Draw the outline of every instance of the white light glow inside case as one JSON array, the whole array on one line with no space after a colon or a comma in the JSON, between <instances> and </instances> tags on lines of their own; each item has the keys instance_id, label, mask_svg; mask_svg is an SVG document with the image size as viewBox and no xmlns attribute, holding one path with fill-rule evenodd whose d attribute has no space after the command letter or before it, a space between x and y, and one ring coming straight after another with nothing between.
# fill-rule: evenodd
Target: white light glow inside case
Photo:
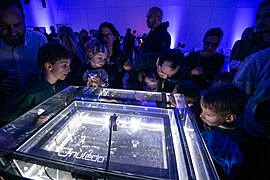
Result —
<instances>
[{"instance_id":1,"label":"white light glow inside case","mask_svg":"<svg viewBox=\"0 0 270 180\"><path fill-rule=\"evenodd\" d=\"M141 120L137 118L133 117L131 117L131 123L132 131L135 132L140 129L141 124Z\"/></svg>"}]
</instances>

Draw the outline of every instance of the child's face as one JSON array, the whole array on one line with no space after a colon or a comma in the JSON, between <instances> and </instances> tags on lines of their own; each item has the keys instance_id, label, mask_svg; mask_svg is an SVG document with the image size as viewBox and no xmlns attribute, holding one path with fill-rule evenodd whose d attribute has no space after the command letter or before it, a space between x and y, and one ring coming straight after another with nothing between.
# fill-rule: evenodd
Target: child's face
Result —
<instances>
[{"instance_id":1,"label":"child's face","mask_svg":"<svg viewBox=\"0 0 270 180\"><path fill-rule=\"evenodd\" d=\"M215 112L214 111L214 110L206 108L201 105L202 110L202 114L201 112L200 116L204 122L210 126L218 126L224 123L225 122L225 118L220 116L220 115Z\"/></svg>"},{"instance_id":2,"label":"child's face","mask_svg":"<svg viewBox=\"0 0 270 180\"><path fill-rule=\"evenodd\" d=\"M145 81L144 86L145 91L156 92L159 90L160 86L160 81L152 79L152 78L145 77Z\"/></svg>"},{"instance_id":3,"label":"child's face","mask_svg":"<svg viewBox=\"0 0 270 180\"><path fill-rule=\"evenodd\" d=\"M50 72L56 79L64 80L70 71L70 64L71 60L69 59L60 59L62 60L58 60L55 64L52 65Z\"/></svg>"},{"instance_id":4,"label":"child's face","mask_svg":"<svg viewBox=\"0 0 270 180\"><path fill-rule=\"evenodd\" d=\"M107 54L103 53L97 53L97 54L93 56L93 57L89 59L89 63L90 62L92 67L95 68L99 68L101 67L106 63L107 59Z\"/></svg>"}]
</instances>

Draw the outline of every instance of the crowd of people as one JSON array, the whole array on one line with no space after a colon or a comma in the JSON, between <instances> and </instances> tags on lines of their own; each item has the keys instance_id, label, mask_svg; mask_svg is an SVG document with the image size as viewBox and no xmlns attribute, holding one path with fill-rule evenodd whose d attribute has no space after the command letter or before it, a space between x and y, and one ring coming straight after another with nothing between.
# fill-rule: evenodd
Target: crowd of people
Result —
<instances>
[{"instance_id":1,"label":"crowd of people","mask_svg":"<svg viewBox=\"0 0 270 180\"><path fill-rule=\"evenodd\" d=\"M122 39L119 32L111 22L102 22L96 31L92 28L89 32L83 28L78 34L70 26L62 26L57 30L51 25L51 33L45 36L40 32L26 29L24 12L20 0L1 0L0 5L0 125L3 126L30 109L70 85L105 87L109 88L154 91L184 94L197 122L220 177L227 179L255 179L269 177L270 151L270 123L269 118L265 118L269 106L270 92L270 5L270 1L263 1L258 8L256 16L256 29L247 27L248 31L244 31L241 39L234 44L231 56L231 64L234 68L232 73L222 71L225 59L224 55L216 52L224 34L220 27L209 28L202 39L203 45L202 49L191 53L186 56L178 49L170 49L171 37L167 30L169 22L162 22L163 14L159 7L151 7L146 14L147 27L151 30L143 38L143 43L138 43L135 29L132 34L129 27ZM235 61L240 66L235 66ZM129 77L124 81L125 76Z\"/></svg>"}]
</instances>

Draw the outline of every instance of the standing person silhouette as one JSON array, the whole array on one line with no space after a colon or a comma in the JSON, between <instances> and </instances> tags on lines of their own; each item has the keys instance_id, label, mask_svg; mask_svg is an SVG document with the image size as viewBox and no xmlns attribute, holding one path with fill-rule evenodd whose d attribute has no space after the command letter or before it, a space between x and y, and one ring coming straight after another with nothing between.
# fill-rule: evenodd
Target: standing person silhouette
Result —
<instances>
[{"instance_id":1,"label":"standing person silhouette","mask_svg":"<svg viewBox=\"0 0 270 180\"><path fill-rule=\"evenodd\" d=\"M143 42L142 51L141 49L141 54L144 54L150 52L157 52L159 53L166 49L170 48L171 42L171 37L167 29L169 27L169 23L167 20L166 22L162 22L163 14L162 10L157 7L153 7L148 10L146 17L147 19L147 26L150 30L147 37Z\"/></svg>"}]
</instances>

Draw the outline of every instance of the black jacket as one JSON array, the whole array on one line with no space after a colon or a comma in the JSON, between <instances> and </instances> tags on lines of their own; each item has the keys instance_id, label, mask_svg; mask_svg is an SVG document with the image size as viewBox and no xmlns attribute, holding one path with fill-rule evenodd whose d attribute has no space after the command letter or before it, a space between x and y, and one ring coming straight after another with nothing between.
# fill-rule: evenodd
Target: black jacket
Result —
<instances>
[{"instance_id":1,"label":"black jacket","mask_svg":"<svg viewBox=\"0 0 270 180\"><path fill-rule=\"evenodd\" d=\"M143 54L151 52L157 52L159 53L168 48L170 48L171 42L171 37L167 30L167 29L169 26L169 21L162 23L156 28L152 31L150 31L146 39L144 40L141 54Z\"/></svg>"}]
</instances>

